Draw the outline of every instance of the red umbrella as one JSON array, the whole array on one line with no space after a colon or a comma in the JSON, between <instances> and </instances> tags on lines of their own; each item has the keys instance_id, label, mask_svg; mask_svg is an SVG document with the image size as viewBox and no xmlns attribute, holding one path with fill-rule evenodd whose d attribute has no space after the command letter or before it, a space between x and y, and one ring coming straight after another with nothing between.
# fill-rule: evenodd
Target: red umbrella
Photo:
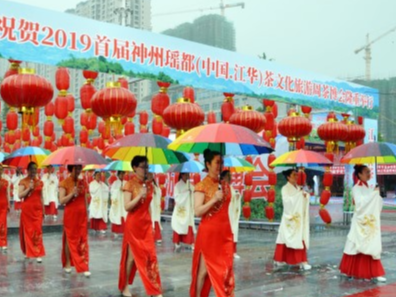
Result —
<instances>
[{"instance_id":1,"label":"red umbrella","mask_svg":"<svg viewBox=\"0 0 396 297\"><path fill-rule=\"evenodd\" d=\"M59 149L51 154L43 161L42 165L78 165L99 164L107 164L108 162L99 154L95 151L91 149L86 148L77 146L70 146L72 147L67 147Z\"/></svg>"}]
</instances>

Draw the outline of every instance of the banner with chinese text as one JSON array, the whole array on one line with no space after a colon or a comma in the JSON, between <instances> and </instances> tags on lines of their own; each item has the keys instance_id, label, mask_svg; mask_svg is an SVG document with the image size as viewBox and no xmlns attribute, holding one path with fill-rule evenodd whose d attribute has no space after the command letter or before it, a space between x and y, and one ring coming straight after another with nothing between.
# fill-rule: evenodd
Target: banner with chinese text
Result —
<instances>
[{"instance_id":1,"label":"banner with chinese text","mask_svg":"<svg viewBox=\"0 0 396 297\"><path fill-rule=\"evenodd\" d=\"M69 14L52 11L7 1L1 1L0 22L0 55L7 59L11 58L24 61L91 70L171 82L206 89L272 99L293 104L308 105L318 109L334 110L341 112L348 112L370 118L378 118L378 91L371 88L295 69L257 58L244 55L151 32L101 22Z\"/></svg>"}]
</instances>

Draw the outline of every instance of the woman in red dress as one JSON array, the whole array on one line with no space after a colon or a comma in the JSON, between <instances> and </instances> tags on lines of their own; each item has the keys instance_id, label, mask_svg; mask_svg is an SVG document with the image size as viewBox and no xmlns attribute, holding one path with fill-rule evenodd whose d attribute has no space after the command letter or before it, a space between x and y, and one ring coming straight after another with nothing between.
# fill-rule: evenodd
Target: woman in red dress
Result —
<instances>
[{"instance_id":1,"label":"woman in red dress","mask_svg":"<svg viewBox=\"0 0 396 297\"><path fill-rule=\"evenodd\" d=\"M153 186L152 181L146 181L148 172L148 159L144 156L135 156L132 161L131 164L135 174L125 185L123 189L124 193L124 203L125 209L128 213L125 225L123 242L119 276L119 289L123 296L132 296L127 283L132 284L137 270L138 270L147 294L153 296L158 296L162 297L162 290L154 240L152 233L152 223L149 211L150 203L153 196Z\"/></svg>"},{"instance_id":2,"label":"woman in red dress","mask_svg":"<svg viewBox=\"0 0 396 297\"><path fill-rule=\"evenodd\" d=\"M35 258L38 263L43 262L41 257L45 256L45 252L42 235L42 224L44 212L44 207L42 197L42 192L43 184L41 180L37 178L37 163L31 162L27 166L28 176L19 182L19 198L23 201L21 211L19 235L20 235L20 241L21 249L26 258Z\"/></svg>"},{"instance_id":3,"label":"woman in red dress","mask_svg":"<svg viewBox=\"0 0 396 297\"><path fill-rule=\"evenodd\" d=\"M5 250L7 249L7 214L10 210L10 204L8 194L8 181L4 179L0 179L0 249ZM0 176L2 176L3 172L3 167L0 163Z\"/></svg>"},{"instance_id":4,"label":"woman in red dress","mask_svg":"<svg viewBox=\"0 0 396 297\"><path fill-rule=\"evenodd\" d=\"M190 297L208 297L212 286L217 297L227 297L234 296L235 280L234 282L233 259L234 250L233 245L233 237L228 213L231 196L230 185L223 181L219 190L219 176L223 161L219 152L205 150L204 154L205 166L208 171L208 175L199 183L195 187L195 215L201 217L201 222L198 229L193 257L192 274L192 281L190 289Z\"/></svg>"},{"instance_id":5,"label":"woman in red dress","mask_svg":"<svg viewBox=\"0 0 396 297\"><path fill-rule=\"evenodd\" d=\"M79 179L82 169L82 165L68 165L67 169L71 175L59 184L59 202L64 205L64 222L62 248L62 265L66 273L70 273L72 269L71 268L73 265L78 273L83 273L88 278L91 274L89 271L89 257L88 234L87 200L86 196L87 192L87 186L83 179Z\"/></svg>"}]
</instances>

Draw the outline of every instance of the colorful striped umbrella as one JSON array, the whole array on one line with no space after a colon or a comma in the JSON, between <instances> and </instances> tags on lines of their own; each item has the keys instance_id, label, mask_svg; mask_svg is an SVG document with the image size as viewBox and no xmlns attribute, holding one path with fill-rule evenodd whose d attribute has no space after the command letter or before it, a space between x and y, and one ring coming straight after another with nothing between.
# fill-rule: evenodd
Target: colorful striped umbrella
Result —
<instances>
[{"instance_id":1,"label":"colorful striped umbrella","mask_svg":"<svg viewBox=\"0 0 396 297\"><path fill-rule=\"evenodd\" d=\"M228 157L224 157L223 162L224 160L224 167L226 167L230 168L230 171L239 173L237 172L253 171L255 170L255 166L249 162L244 159L230 156L226 156Z\"/></svg>"},{"instance_id":2,"label":"colorful striped umbrella","mask_svg":"<svg viewBox=\"0 0 396 297\"><path fill-rule=\"evenodd\" d=\"M43 161L42 165L83 165L83 166L91 164L107 164L108 162L99 154L94 150L78 146L69 146L71 147L66 147L59 149L52 153Z\"/></svg>"},{"instance_id":3,"label":"colorful striped umbrella","mask_svg":"<svg viewBox=\"0 0 396 297\"><path fill-rule=\"evenodd\" d=\"M168 147L170 149L190 153L203 153L205 149L209 148L209 149L220 152L223 155L258 155L272 152L273 150L270 145L254 132L244 127L236 125L221 123L211 124L201 126L191 129L171 143Z\"/></svg>"},{"instance_id":4,"label":"colorful striped umbrella","mask_svg":"<svg viewBox=\"0 0 396 297\"><path fill-rule=\"evenodd\" d=\"M132 167L130 162L117 160L115 161L113 161L107 165L103 168L103 171L122 171L129 172L133 171Z\"/></svg>"},{"instance_id":5,"label":"colorful striped umbrella","mask_svg":"<svg viewBox=\"0 0 396 297\"><path fill-rule=\"evenodd\" d=\"M189 173L198 173L202 172L205 168L203 164L199 162L194 160L192 160L178 164L172 165L171 168L168 169L168 172L172 172Z\"/></svg>"},{"instance_id":6,"label":"colorful striped umbrella","mask_svg":"<svg viewBox=\"0 0 396 297\"><path fill-rule=\"evenodd\" d=\"M291 151L281 155L273 161L270 165L274 167L297 166L310 167L327 166L332 165L332 162L321 154L311 151L301 149L299 150Z\"/></svg>"},{"instance_id":7,"label":"colorful striped umbrella","mask_svg":"<svg viewBox=\"0 0 396 297\"><path fill-rule=\"evenodd\" d=\"M4 152L0 152L0 162L2 162L9 154Z\"/></svg>"},{"instance_id":8,"label":"colorful striped umbrella","mask_svg":"<svg viewBox=\"0 0 396 297\"><path fill-rule=\"evenodd\" d=\"M166 173L167 171L171 166L172 165L162 164L149 164L149 172L154 173Z\"/></svg>"},{"instance_id":9,"label":"colorful striped umbrella","mask_svg":"<svg viewBox=\"0 0 396 297\"><path fill-rule=\"evenodd\" d=\"M17 150L5 157L2 163L9 166L19 167L26 168L30 162L35 162L39 167L51 152L49 151L38 147L28 146L29 147L24 147Z\"/></svg>"},{"instance_id":10,"label":"colorful striped umbrella","mask_svg":"<svg viewBox=\"0 0 396 297\"><path fill-rule=\"evenodd\" d=\"M107 165L105 164L90 164L85 166L84 165L83 171L103 171L104 169Z\"/></svg>"},{"instance_id":11,"label":"colorful striped umbrella","mask_svg":"<svg viewBox=\"0 0 396 297\"><path fill-rule=\"evenodd\" d=\"M114 159L125 161L130 161L137 155L147 156L150 164L177 164L183 162L188 161L189 157L185 154L171 150L167 148L171 141L164 137L157 135L146 133L137 133L122 138L116 141L105 149L104 154Z\"/></svg>"},{"instance_id":12,"label":"colorful striped umbrella","mask_svg":"<svg viewBox=\"0 0 396 297\"><path fill-rule=\"evenodd\" d=\"M391 143L381 142L372 142L370 143L366 143L354 148L349 152L341 159L341 163L354 164L370 164L368 163L377 164L387 164L396 163L396 145Z\"/></svg>"}]
</instances>

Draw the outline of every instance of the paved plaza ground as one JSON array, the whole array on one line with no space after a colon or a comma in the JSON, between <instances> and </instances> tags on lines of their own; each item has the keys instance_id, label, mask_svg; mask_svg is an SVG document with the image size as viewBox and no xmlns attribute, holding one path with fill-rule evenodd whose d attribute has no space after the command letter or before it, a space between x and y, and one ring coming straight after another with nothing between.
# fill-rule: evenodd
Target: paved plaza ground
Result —
<instances>
[{"instance_id":1,"label":"paved plaza ground","mask_svg":"<svg viewBox=\"0 0 396 297\"><path fill-rule=\"evenodd\" d=\"M317 217L317 211L313 210L311 214L311 247L309 251L309 261L313 266L313 270L306 272L301 271L296 267L287 267L274 271L272 260L277 232L276 228L260 228L256 230L241 228L238 247L238 253L242 258L235 261L236 297L253 297L260 296L283 297L301 296L308 297L339 297L343 296L360 297L385 297L396 296L396 214L393 210L384 212L382 220L383 237L383 252L382 261L386 271L387 283L377 284L370 281L348 279L340 276L337 268L340 260L348 229L341 226L325 228ZM7 253L0 253L0 296L73 296L108 297L120 295L117 289L119 263L122 237L115 238L112 234L99 235L91 231L89 236L90 250L90 268L92 275L89 279L73 272L69 275L62 271L60 259L61 239L61 217L54 223L47 219L44 237L44 242L47 254L41 265L32 260L25 260L20 250L16 226L17 218L14 212L10 217L10 224L14 225L9 236L9 244ZM157 247L161 277L165 296L188 297L192 256L191 249L183 249L177 253L173 252L172 235L169 221L164 221L163 244ZM146 296L138 275L131 289L134 297ZM330 210L338 221L341 216L340 205L331 205Z\"/></svg>"}]
</instances>

